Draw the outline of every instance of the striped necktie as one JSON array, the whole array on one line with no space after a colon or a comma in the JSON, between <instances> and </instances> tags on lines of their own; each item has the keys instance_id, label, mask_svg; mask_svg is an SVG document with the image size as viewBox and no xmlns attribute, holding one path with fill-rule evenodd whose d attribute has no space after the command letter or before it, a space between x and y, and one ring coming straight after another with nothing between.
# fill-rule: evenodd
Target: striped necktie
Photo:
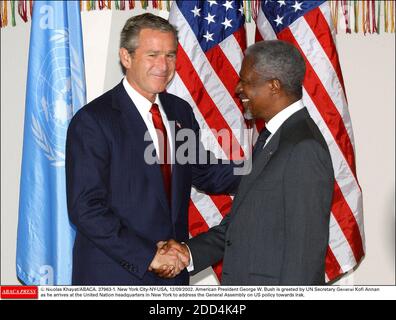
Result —
<instances>
[{"instance_id":1,"label":"striped necktie","mask_svg":"<svg viewBox=\"0 0 396 320\"><path fill-rule=\"evenodd\" d=\"M168 138L166 129L157 104L154 103L149 111L151 112L154 126L157 131L158 138L159 152L158 157L160 161L160 168L162 173L164 185L168 200L169 204L171 203L171 164L169 151L170 151Z\"/></svg>"},{"instance_id":2,"label":"striped necktie","mask_svg":"<svg viewBox=\"0 0 396 320\"><path fill-rule=\"evenodd\" d=\"M271 134L271 132L266 128L264 128L261 132L259 136L253 149L253 160L256 158L265 145L266 141Z\"/></svg>"}]
</instances>

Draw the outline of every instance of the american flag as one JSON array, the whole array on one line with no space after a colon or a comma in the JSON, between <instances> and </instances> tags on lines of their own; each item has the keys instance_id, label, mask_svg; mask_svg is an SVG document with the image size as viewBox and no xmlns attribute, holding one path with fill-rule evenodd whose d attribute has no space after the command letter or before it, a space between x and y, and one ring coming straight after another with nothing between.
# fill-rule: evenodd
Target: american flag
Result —
<instances>
[{"instance_id":1,"label":"american flag","mask_svg":"<svg viewBox=\"0 0 396 320\"><path fill-rule=\"evenodd\" d=\"M243 108L239 99L235 93L235 88L239 80L238 74L240 70L246 43L245 21L243 11L243 1L173 1L168 20L178 29L179 43L177 58L176 74L167 91L176 94L190 103L202 131L202 138L205 148L212 151L218 158L227 159L240 159L251 150L246 132L247 126L243 117ZM220 223L224 215L230 211L233 199L229 196L208 196L192 188L189 215L189 231L192 237ZM233 144L231 149L224 136L213 133L212 129L225 132ZM219 279L221 274L221 263L213 267Z\"/></svg>"},{"instance_id":2,"label":"american flag","mask_svg":"<svg viewBox=\"0 0 396 320\"><path fill-rule=\"evenodd\" d=\"M328 282L353 268L364 257L364 235L362 209L362 194L356 175L353 134L347 103L342 75L335 44L334 28L331 20L329 4L325 1L267 1L262 1L257 19L256 41L278 39L290 42L296 46L304 56L307 66L303 100L313 118L322 132L328 144L332 157L336 180L330 222L330 236L326 262L326 275ZM173 1L169 20L179 30L179 44L177 62L177 74L167 91L180 96L189 102L201 127L204 131L204 145L221 158L235 158L246 154L250 149L249 140L239 133L247 127L242 114L242 107L234 92L246 44L246 36L244 26L243 1ZM219 223L224 215L230 211L232 201L230 196L208 196L192 189L189 217L190 234L194 236ZM209 129L225 129L230 133L241 149L233 152L223 145L221 139L210 133ZM213 267L220 280L221 264Z\"/></svg>"},{"instance_id":3,"label":"american flag","mask_svg":"<svg viewBox=\"0 0 396 320\"><path fill-rule=\"evenodd\" d=\"M304 84L303 99L305 105L327 141L332 158L335 176L334 193L330 221L330 233L329 244L326 259L326 275L328 282L350 270L359 263L364 255L365 247L363 221L362 194L356 174L353 131L348 108L343 78L336 48L334 26L332 22L329 3L325 1L271 1L267 0L261 2L261 7L258 14L257 21L256 41L278 39L289 42L296 46L304 57L307 68Z\"/></svg>"}]
</instances>

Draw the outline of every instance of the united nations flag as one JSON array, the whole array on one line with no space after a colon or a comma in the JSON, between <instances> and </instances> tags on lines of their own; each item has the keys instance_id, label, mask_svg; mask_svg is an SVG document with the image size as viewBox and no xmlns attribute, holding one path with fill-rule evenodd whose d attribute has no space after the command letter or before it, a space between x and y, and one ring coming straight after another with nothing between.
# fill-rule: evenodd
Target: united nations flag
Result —
<instances>
[{"instance_id":1,"label":"united nations flag","mask_svg":"<svg viewBox=\"0 0 396 320\"><path fill-rule=\"evenodd\" d=\"M16 266L18 278L25 284L46 285L67 285L71 284L72 250L75 233L68 219L66 200L65 175L65 144L68 125L72 117L86 102L83 48L79 1L34 1L30 41L24 132L23 154L20 189L19 213Z\"/></svg>"}]
</instances>

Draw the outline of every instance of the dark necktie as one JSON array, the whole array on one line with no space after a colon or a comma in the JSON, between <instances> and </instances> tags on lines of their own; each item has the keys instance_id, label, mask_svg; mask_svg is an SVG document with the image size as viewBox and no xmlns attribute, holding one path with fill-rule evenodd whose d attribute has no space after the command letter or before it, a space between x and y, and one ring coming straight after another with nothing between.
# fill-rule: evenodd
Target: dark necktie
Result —
<instances>
[{"instance_id":1,"label":"dark necktie","mask_svg":"<svg viewBox=\"0 0 396 320\"><path fill-rule=\"evenodd\" d=\"M171 203L171 172L170 155L168 154L169 148L169 143L165 126L162 118L160 113L158 105L154 103L149 111L152 115L153 123L156 130L159 130L160 134L158 136L159 153L158 157L160 161L160 168L162 173L164 184L165 189L167 196L169 204Z\"/></svg>"},{"instance_id":2,"label":"dark necktie","mask_svg":"<svg viewBox=\"0 0 396 320\"><path fill-rule=\"evenodd\" d=\"M266 128L264 128L261 132L256 142L253 149L253 157L252 155L253 160L255 159L263 148L265 144L266 141L271 134L271 132Z\"/></svg>"}]
</instances>

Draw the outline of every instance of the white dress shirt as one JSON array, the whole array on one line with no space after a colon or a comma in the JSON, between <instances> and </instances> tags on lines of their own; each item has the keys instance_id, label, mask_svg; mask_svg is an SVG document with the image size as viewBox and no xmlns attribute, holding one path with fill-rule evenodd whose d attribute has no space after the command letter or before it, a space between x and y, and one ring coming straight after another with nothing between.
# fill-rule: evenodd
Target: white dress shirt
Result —
<instances>
[{"instance_id":1,"label":"white dress shirt","mask_svg":"<svg viewBox=\"0 0 396 320\"><path fill-rule=\"evenodd\" d=\"M123 85L126 91L136 107L142 118L147 128L155 147L157 155L159 154L159 143L157 134L154 125L150 111L152 103L133 88L129 83L125 77L123 80ZM174 164L174 149L172 133L170 129L170 124L166 115L163 108L158 95L156 95L155 103L158 105L160 113L166 129L170 146L171 158L171 163Z\"/></svg>"},{"instance_id":2,"label":"white dress shirt","mask_svg":"<svg viewBox=\"0 0 396 320\"><path fill-rule=\"evenodd\" d=\"M304 108L304 106L302 100L300 99L287 107L278 113L267 123L266 122L266 127L271 133L271 134L267 139L265 145L267 144L276 132L286 120L296 112Z\"/></svg>"}]
</instances>

